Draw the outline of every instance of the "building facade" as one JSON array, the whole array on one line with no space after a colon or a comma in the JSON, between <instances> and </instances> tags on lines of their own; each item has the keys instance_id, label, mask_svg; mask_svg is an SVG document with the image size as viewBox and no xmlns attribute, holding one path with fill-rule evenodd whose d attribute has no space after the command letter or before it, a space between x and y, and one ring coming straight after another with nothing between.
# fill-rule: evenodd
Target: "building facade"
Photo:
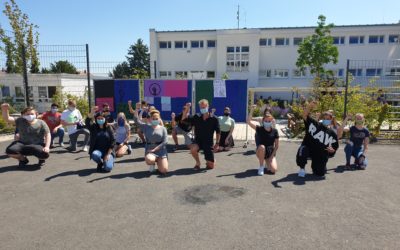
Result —
<instances>
[{"instance_id":1,"label":"building facade","mask_svg":"<svg viewBox=\"0 0 400 250\"><path fill-rule=\"evenodd\" d=\"M289 27L285 28L263 28L241 29L207 30L175 31L157 31L150 28L150 42L151 78L157 78L220 79L226 73L230 79L248 79L249 87L275 88L310 87L313 76L307 71L299 71L295 65L298 55L298 46L304 38L313 34L316 27ZM327 65L327 69L332 70L338 78L345 78L346 65L347 59L354 60L379 61L400 60L400 24L358 25L336 26L330 30L339 51L339 62L335 65ZM349 70L357 78L382 77L400 75L400 64L396 66L383 67L379 65L364 65L366 66Z\"/></svg>"}]
</instances>

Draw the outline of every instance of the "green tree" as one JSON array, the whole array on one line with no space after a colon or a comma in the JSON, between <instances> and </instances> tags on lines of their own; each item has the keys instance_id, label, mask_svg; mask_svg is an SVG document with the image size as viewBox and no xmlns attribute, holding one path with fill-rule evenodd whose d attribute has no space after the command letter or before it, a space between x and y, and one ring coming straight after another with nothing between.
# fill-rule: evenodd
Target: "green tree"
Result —
<instances>
[{"instance_id":1,"label":"green tree","mask_svg":"<svg viewBox=\"0 0 400 250\"><path fill-rule=\"evenodd\" d=\"M331 28L335 25L325 23L326 17L321 14L318 18L318 25L313 35L306 38L304 40L299 46L298 51L299 56L296 62L297 67L302 70L309 68L311 73L315 75L317 80L323 78L328 72L324 68L325 64L331 63L336 64L338 61L338 57L339 55L337 47L333 43L333 38L330 32Z\"/></svg>"},{"instance_id":2,"label":"green tree","mask_svg":"<svg viewBox=\"0 0 400 250\"><path fill-rule=\"evenodd\" d=\"M150 56L148 46L144 44L142 39L138 39L136 43L130 46L128 50L128 54L126 57L127 61L129 65L132 70L132 75L137 75L143 77L149 77L150 75Z\"/></svg>"},{"instance_id":3,"label":"green tree","mask_svg":"<svg viewBox=\"0 0 400 250\"><path fill-rule=\"evenodd\" d=\"M43 68L42 71L42 73L63 73L74 74L78 74L78 72L76 68L73 64L66 60L61 60L50 64L50 69Z\"/></svg>"},{"instance_id":4,"label":"green tree","mask_svg":"<svg viewBox=\"0 0 400 250\"><path fill-rule=\"evenodd\" d=\"M114 68L112 74L110 71L109 76L112 77L122 79L124 79L131 78L132 74L132 71L129 65L125 60L124 62L123 62L119 64Z\"/></svg>"},{"instance_id":5,"label":"green tree","mask_svg":"<svg viewBox=\"0 0 400 250\"><path fill-rule=\"evenodd\" d=\"M1 42L0 49L5 52L7 59L7 73L21 73L23 68L23 61L22 59L24 51L28 69L29 67L32 73L37 73L39 70L39 62L37 52L37 48L39 40L39 33L37 32L38 26L30 22L28 15L21 11L15 0L5 1L5 9L3 12L8 19L12 31L12 35L8 35L0 24L0 40Z\"/></svg>"}]
</instances>

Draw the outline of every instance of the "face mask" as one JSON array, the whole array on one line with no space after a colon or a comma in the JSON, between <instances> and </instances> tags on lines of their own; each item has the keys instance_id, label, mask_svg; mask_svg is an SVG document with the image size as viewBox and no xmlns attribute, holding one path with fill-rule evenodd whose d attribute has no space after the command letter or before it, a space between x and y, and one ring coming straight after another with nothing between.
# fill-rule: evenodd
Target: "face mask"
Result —
<instances>
[{"instance_id":1,"label":"face mask","mask_svg":"<svg viewBox=\"0 0 400 250\"><path fill-rule=\"evenodd\" d=\"M118 124L120 127L124 127L125 123L124 119L123 118L119 118L118 120Z\"/></svg>"},{"instance_id":2,"label":"face mask","mask_svg":"<svg viewBox=\"0 0 400 250\"><path fill-rule=\"evenodd\" d=\"M36 115L24 115L23 118L27 120L29 122L34 121L32 120L36 119Z\"/></svg>"},{"instance_id":3,"label":"face mask","mask_svg":"<svg viewBox=\"0 0 400 250\"><path fill-rule=\"evenodd\" d=\"M224 116L230 116L230 114L231 113L228 112L224 113Z\"/></svg>"},{"instance_id":4,"label":"face mask","mask_svg":"<svg viewBox=\"0 0 400 250\"><path fill-rule=\"evenodd\" d=\"M264 128L269 128L273 125L272 124L271 122L263 122Z\"/></svg>"},{"instance_id":5,"label":"face mask","mask_svg":"<svg viewBox=\"0 0 400 250\"><path fill-rule=\"evenodd\" d=\"M97 119L96 121L98 125L104 125L105 123L105 119Z\"/></svg>"},{"instance_id":6,"label":"face mask","mask_svg":"<svg viewBox=\"0 0 400 250\"><path fill-rule=\"evenodd\" d=\"M156 126L159 125L159 120L152 120L151 122L152 126Z\"/></svg>"},{"instance_id":7,"label":"face mask","mask_svg":"<svg viewBox=\"0 0 400 250\"><path fill-rule=\"evenodd\" d=\"M51 112L54 113L58 112L58 108L53 108L52 107Z\"/></svg>"},{"instance_id":8,"label":"face mask","mask_svg":"<svg viewBox=\"0 0 400 250\"><path fill-rule=\"evenodd\" d=\"M331 124L331 120L322 120L322 124L326 126L332 125Z\"/></svg>"},{"instance_id":9,"label":"face mask","mask_svg":"<svg viewBox=\"0 0 400 250\"><path fill-rule=\"evenodd\" d=\"M103 112L107 113L111 111L109 109L105 109L104 108Z\"/></svg>"},{"instance_id":10,"label":"face mask","mask_svg":"<svg viewBox=\"0 0 400 250\"><path fill-rule=\"evenodd\" d=\"M208 113L208 107L206 108L202 108L200 109L200 113L203 114Z\"/></svg>"},{"instance_id":11,"label":"face mask","mask_svg":"<svg viewBox=\"0 0 400 250\"><path fill-rule=\"evenodd\" d=\"M355 123L355 125L364 125L364 121L362 120L356 120Z\"/></svg>"},{"instance_id":12,"label":"face mask","mask_svg":"<svg viewBox=\"0 0 400 250\"><path fill-rule=\"evenodd\" d=\"M72 106L69 106L68 108L70 111L74 111L76 108Z\"/></svg>"}]
</instances>

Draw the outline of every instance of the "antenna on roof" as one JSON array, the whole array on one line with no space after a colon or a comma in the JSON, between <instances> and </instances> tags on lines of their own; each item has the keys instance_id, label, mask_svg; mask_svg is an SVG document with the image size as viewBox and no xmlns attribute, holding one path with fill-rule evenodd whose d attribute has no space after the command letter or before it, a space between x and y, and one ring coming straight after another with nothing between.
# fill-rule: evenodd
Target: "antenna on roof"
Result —
<instances>
[{"instance_id":1,"label":"antenna on roof","mask_svg":"<svg viewBox=\"0 0 400 250\"><path fill-rule=\"evenodd\" d=\"M238 3L237 16L237 29L241 28L239 27L240 23L240 14L239 9L240 7Z\"/></svg>"}]
</instances>

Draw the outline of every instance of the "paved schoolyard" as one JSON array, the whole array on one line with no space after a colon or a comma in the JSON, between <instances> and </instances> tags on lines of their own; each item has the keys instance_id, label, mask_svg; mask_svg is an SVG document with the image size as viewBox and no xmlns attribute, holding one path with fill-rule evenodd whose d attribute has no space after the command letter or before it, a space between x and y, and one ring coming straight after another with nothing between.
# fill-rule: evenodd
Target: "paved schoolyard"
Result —
<instances>
[{"instance_id":1,"label":"paved schoolyard","mask_svg":"<svg viewBox=\"0 0 400 250\"><path fill-rule=\"evenodd\" d=\"M216 170L196 172L192 170L193 162L187 150L169 154L171 172L166 178L148 174L142 155L143 149L134 149L134 155L118 159L114 170L109 174L95 173L95 164L89 161L86 153L66 153L64 149L56 148L45 166L38 171L34 168L20 169L15 166L16 162L2 155L0 163L0 249L7 249L400 249L400 146L371 146L368 171L344 171L338 166L343 163L344 155L341 148L335 158L328 162L329 173L324 181L308 176L303 180L296 177L295 153L299 143L282 142L278 153L279 171L275 176L267 175L260 177L255 175L257 163L254 153L254 144L243 150L241 142L236 142L239 147L228 153L220 153L216 156L218 163ZM0 149L2 153L9 142L1 142Z\"/></svg>"}]
</instances>

